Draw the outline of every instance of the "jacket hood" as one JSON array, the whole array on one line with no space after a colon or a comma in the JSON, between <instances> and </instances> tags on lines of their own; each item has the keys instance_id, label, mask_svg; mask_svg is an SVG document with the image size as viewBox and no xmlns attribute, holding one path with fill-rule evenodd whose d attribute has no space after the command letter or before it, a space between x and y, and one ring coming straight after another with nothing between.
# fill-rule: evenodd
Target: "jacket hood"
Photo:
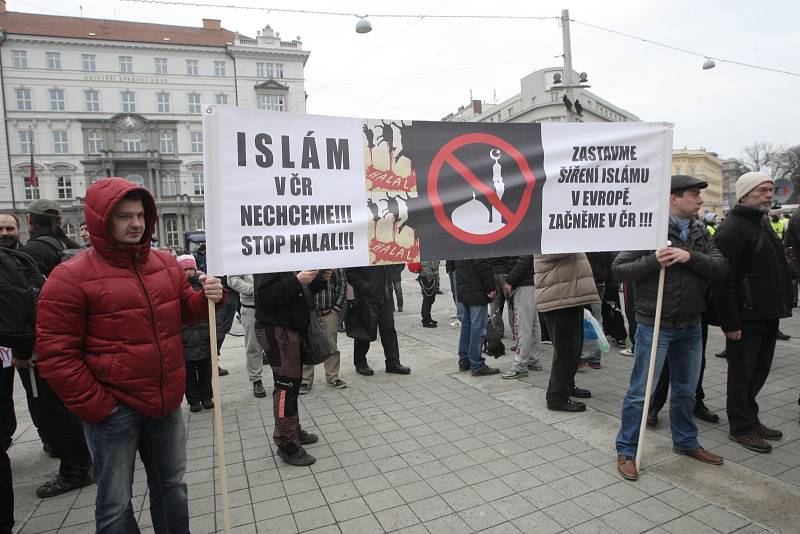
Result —
<instances>
[{"instance_id":1,"label":"jacket hood","mask_svg":"<svg viewBox=\"0 0 800 534\"><path fill-rule=\"evenodd\" d=\"M147 256L151 246L151 238L155 228L157 214L155 203L152 196L146 189L137 186L123 178L111 177L99 180L88 188L84 204L85 218L90 237L90 241L96 252L113 264L125 264ZM144 234L139 244L131 245L118 243L112 236L110 230L111 215L113 210L123 197L133 191L138 191L142 193L146 224Z\"/></svg>"}]
</instances>

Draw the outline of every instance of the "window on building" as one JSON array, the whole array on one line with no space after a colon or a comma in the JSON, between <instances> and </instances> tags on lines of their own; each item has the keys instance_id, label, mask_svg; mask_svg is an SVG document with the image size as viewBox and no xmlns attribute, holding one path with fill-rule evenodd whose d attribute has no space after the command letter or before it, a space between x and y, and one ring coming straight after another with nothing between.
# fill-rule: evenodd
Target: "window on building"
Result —
<instances>
[{"instance_id":1,"label":"window on building","mask_svg":"<svg viewBox=\"0 0 800 534\"><path fill-rule=\"evenodd\" d=\"M262 78L266 77L265 63L261 62L256 62L256 76L260 78Z\"/></svg>"},{"instance_id":2,"label":"window on building","mask_svg":"<svg viewBox=\"0 0 800 534\"><path fill-rule=\"evenodd\" d=\"M96 71L96 54L81 54L82 66L82 71Z\"/></svg>"},{"instance_id":3,"label":"window on building","mask_svg":"<svg viewBox=\"0 0 800 534\"><path fill-rule=\"evenodd\" d=\"M122 94L122 108L123 112L128 113L132 113L136 112L136 108L135 93L131 91L123 91Z\"/></svg>"},{"instance_id":4,"label":"window on building","mask_svg":"<svg viewBox=\"0 0 800 534\"><path fill-rule=\"evenodd\" d=\"M72 176L57 176L57 183L58 199L72 199L73 192L72 187Z\"/></svg>"},{"instance_id":5,"label":"window on building","mask_svg":"<svg viewBox=\"0 0 800 534\"><path fill-rule=\"evenodd\" d=\"M138 135L129 133L124 135L121 140L122 152L138 152L142 150L141 145L141 139Z\"/></svg>"},{"instance_id":6,"label":"window on building","mask_svg":"<svg viewBox=\"0 0 800 534\"><path fill-rule=\"evenodd\" d=\"M26 200L36 200L40 198L40 193L38 183L35 186L31 183L29 175L24 175L24 191Z\"/></svg>"},{"instance_id":7,"label":"window on building","mask_svg":"<svg viewBox=\"0 0 800 534\"><path fill-rule=\"evenodd\" d=\"M561 98L560 99L560 94L557 92L551 92L551 102L558 102Z\"/></svg>"},{"instance_id":8,"label":"window on building","mask_svg":"<svg viewBox=\"0 0 800 534\"><path fill-rule=\"evenodd\" d=\"M166 174L162 176L162 192L163 196L168 197L173 197L177 195L177 181L175 175L171 174Z\"/></svg>"},{"instance_id":9,"label":"window on building","mask_svg":"<svg viewBox=\"0 0 800 534\"><path fill-rule=\"evenodd\" d=\"M695 176L696 174L696 169L694 166L690 166L689 169L689 175L691 176Z\"/></svg>"},{"instance_id":10,"label":"window on building","mask_svg":"<svg viewBox=\"0 0 800 534\"><path fill-rule=\"evenodd\" d=\"M509 107L508 110L508 117L511 117L514 113L514 107Z\"/></svg>"},{"instance_id":11,"label":"window on building","mask_svg":"<svg viewBox=\"0 0 800 534\"><path fill-rule=\"evenodd\" d=\"M60 70L62 68L61 59L61 52L46 52L46 63L48 69Z\"/></svg>"},{"instance_id":12,"label":"window on building","mask_svg":"<svg viewBox=\"0 0 800 534\"><path fill-rule=\"evenodd\" d=\"M86 112L100 112L99 94L99 90L85 90L85 94Z\"/></svg>"},{"instance_id":13,"label":"window on building","mask_svg":"<svg viewBox=\"0 0 800 534\"><path fill-rule=\"evenodd\" d=\"M166 75L168 72L167 67L168 63L167 62L167 58L154 58L155 66L155 73L161 75Z\"/></svg>"},{"instance_id":14,"label":"window on building","mask_svg":"<svg viewBox=\"0 0 800 534\"><path fill-rule=\"evenodd\" d=\"M283 78L284 76L284 64L280 63L275 63L275 77L279 78Z\"/></svg>"},{"instance_id":15,"label":"window on building","mask_svg":"<svg viewBox=\"0 0 800 534\"><path fill-rule=\"evenodd\" d=\"M167 93L158 93L157 96L157 111L160 113L170 113L170 95Z\"/></svg>"},{"instance_id":16,"label":"window on building","mask_svg":"<svg viewBox=\"0 0 800 534\"><path fill-rule=\"evenodd\" d=\"M224 105L228 104L228 95L226 94L219 94L215 95L216 104L220 105Z\"/></svg>"},{"instance_id":17,"label":"window on building","mask_svg":"<svg viewBox=\"0 0 800 534\"><path fill-rule=\"evenodd\" d=\"M214 72L215 76L219 77L223 77L226 76L226 62L224 61L214 61Z\"/></svg>"},{"instance_id":18,"label":"window on building","mask_svg":"<svg viewBox=\"0 0 800 534\"><path fill-rule=\"evenodd\" d=\"M179 247L178 224L177 217L173 215L164 215L165 239L165 244L169 247Z\"/></svg>"},{"instance_id":19,"label":"window on building","mask_svg":"<svg viewBox=\"0 0 800 534\"><path fill-rule=\"evenodd\" d=\"M64 130L58 130L52 132L53 136L54 152L57 154L69 154L68 132Z\"/></svg>"},{"instance_id":20,"label":"window on building","mask_svg":"<svg viewBox=\"0 0 800 534\"><path fill-rule=\"evenodd\" d=\"M65 91L62 89L49 89L51 107L51 111L65 111Z\"/></svg>"},{"instance_id":21,"label":"window on building","mask_svg":"<svg viewBox=\"0 0 800 534\"><path fill-rule=\"evenodd\" d=\"M201 111L200 94L188 94L188 109L189 113L195 114L199 114Z\"/></svg>"},{"instance_id":22,"label":"window on building","mask_svg":"<svg viewBox=\"0 0 800 534\"><path fill-rule=\"evenodd\" d=\"M174 139L172 133L162 133L159 138L159 151L163 154L174 154Z\"/></svg>"},{"instance_id":23,"label":"window on building","mask_svg":"<svg viewBox=\"0 0 800 534\"><path fill-rule=\"evenodd\" d=\"M203 149L203 143L202 132L190 132L190 137L191 153L202 153Z\"/></svg>"},{"instance_id":24,"label":"window on building","mask_svg":"<svg viewBox=\"0 0 800 534\"><path fill-rule=\"evenodd\" d=\"M74 241L76 241L78 237L77 233L76 232L76 227L74 224L70 223L66 223L63 228L65 233L68 237Z\"/></svg>"},{"instance_id":25,"label":"window on building","mask_svg":"<svg viewBox=\"0 0 800 534\"><path fill-rule=\"evenodd\" d=\"M199 216L194 222L194 230L200 231L205 230L205 221L204 216Z\"/></svg>"},{"instance_id":26,"label":"window on building","mask_svg":"<svg viewBox=\"0 0 800 534\"><path fill-rule=\"evenodd\" d=\"M186 74L190 76L199 76L199 60L187 59L186 62Z\"/></svg>"},{"instance_id":27,"label":"window on building","mask_svg":"<svg viewBox=\"0 0 800 534\"><path fill-rule=\"evenodd\" d=\"M35 146L33 134L32 130L18 130L18 135L20 146L20 152L23 154L29 154L35 150Z\"/></svg>"},{"instance_id":28,"label":"window on building","mask_svg":"<svg viewBox=\"0 0 800 534\"><path fill-rule=\"evenodd\" d=\"M27 68L28 66L27 55L27 51L23 50L12 50L12 60L14 68Z\"/></svg>"},{"instance_id":29,"label":"window on building","mask_svg":"<svg viewBox=\"0 0 800 534\"><path fill-rule=\"evenodd\" d=\"M259 95L259 109L265 110L276 111L285 111L284 97L280 95Z\"/></svg>"},{"instance_id":30,"label":"window on building","mask_svg":"<svg viewBox=\"0 0 800 534\"><path fill-rule=\"evenodd\" d=\"M31 89L27 88L15 88L17 110L32 110L32 104Z\"/></svg>"},{"instance_id":31,"label":"window on building","mask_svg":"<svg viewBox=\"0 0 800 534\"><path fill-rule=\"evenodd\" d=\"M101 133L95 131L90 133L87 137L87 149L89 154L99 154L104 148L104 146Z\"/></svg>"},{"instance_id":32,"label":"window on building","mask_svg":"<svg viewBox=\"0 0 800 534\"><path fill-rule=\"evenodd\" d=\"M193 191L194 195L204 195L204 178L202 172L192 172L193 184Z\"/></svg>"},{"instance_id":33,"label":"window on building","mask_svg":"<svg viewBox=\"0 0 800 534\"><path fill-rule=\"evenodd\" d=\"M133 72L133 56L119 56L119 71L122 73L129 73Z\"/></svg>"}]
</instances>

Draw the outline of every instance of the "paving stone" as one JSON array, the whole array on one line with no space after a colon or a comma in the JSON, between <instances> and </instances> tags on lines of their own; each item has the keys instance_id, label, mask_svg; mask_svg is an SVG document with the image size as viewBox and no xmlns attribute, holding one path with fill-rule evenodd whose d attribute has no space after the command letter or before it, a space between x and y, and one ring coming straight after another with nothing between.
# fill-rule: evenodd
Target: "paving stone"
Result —
<instances>
[{"instance_id":1,"label":"paving stone","mask_svg":"<svg viewBox=\"0 0 800 534\"><path fill-rule=\"evenodd\" d=\"M454 512L440 496L435 495L427 498L409 503L409 506L419 519L424 522L448 515Z\"/></svg>"},{"instance_id":2,"label":"paving stone","mask_svg":"<svg viewBox=\"0 0 800 534\"><path fill-rule=\"evenodd\" d=\"M454 511L458 512L466 509L484 504L484 499L469 487L465 487L442 494L440 495Z\"/></svg>"},{"instance_id":3,"label":"paving stone","mask_svg":"<svg viewBox=\"0 0 800 534\"><path fill-rule=\"evenodd\" d=\"M311 530L324 526L332 524L336 522L328 506L322 506L320 507L314 508L297 513L294 514L295 521L300 532Z\"/></svg>"},{"instance_id":4,"label":"paving stone","mask_svg":"<svg viewBox=\"0 0 800 534\"><path fill-rule=\"evenodd\" d=\"M361 495L365 495L390 488L391 486L387 479L382 475L380 474L353 481L354 483L361 494Z\"/></svg>"},{"instance_id":5,"label":"paving stone","mask_svg":"<svg viewBox=\"0 0 800 534\"><path fill-rule=\"evenodd\" d=\"M644 532L656 526L655 524L638 514L627 508L621 508L603 516L601 520L613 528L625 532L636 533Z\"/></svg>"},{"instance_id":6,"label":"paving stone","mask_svg":"<svg viewBox=\"0 0 800 534\"><path fill-rule=\"evenodd\" d=\"M321 490L327 502L330 504L361 496L355 485L351 482L347 482L345 483L323 487Z\"/></svg>"},{"instance_id":7,"label":"paving stone","mask_svg":"<svg viewBox=\"0 0 800 534\"><path fill-rule=\"evenodd\" d=\"M371 514L370 509L362 497L355 498L331 504L330 508L337 522L341 522L365 515Z\"/></svg>"},{"instance_id":8,"label":"paving stone","mask_svg":"<svg viewBox=\"0 0 800 534\"><path fill-rule=\"evenodd\" d=\"M301 512L301 511L326 505L327 503L325 498L320 490L313 490L307 492L299 493L288 496L288 500L293 513Z\"/></svg>"},{"instance_id":9,"label":"paving stone","mask_svg":"<svg viewBox=\"0 0 800 534\"><path fill-rule=\"evenodd\" d=\"M739 516L714 505L709 505L688 514L692 517L721 532L733 532L749 523L750 522Z\"/></svg>"},{"instance_id":10,"label":"paving stone","mask_svg":"<svg viewBox=\"0 0 800 534\"><path fill-rule=\"evenodd\" d=\"M432 533L467 533L471 531L470 527L456 514L452 514L427 522L423 525Z\"/></svg>"},{"instance_id":11,"label":"paving stone","mask_svg":"<svg viewBox=\"0 0 800 534\"><path fill-rule=\"evenodd\" d=\"M262 520L270 519L291 513L291 510L287 497L283 497L262 502L253 507L255 520L258 522Z\"/></svg>"},{"instance_id":12,"label":"paving stone","mask_svg":"<svg viewBox=\"0 0 800 534\"><path fill-rule=\"evenodd\" d=\"M522 532L526 534L553 534L563 531L562 526L541 511L537 511L513 520L512 523Z\"/></svg>"},{"instance_id":13,"label":"paving stone","mask_svg":"<svg viewBox=\"0 0 800 534\"><path fill-rule=\"evenodd\" d=\"M405 504L403 499L394 488L388 488L388 489L368 494L363 498L373 513L377 513L377 512Z\"/></svg>"},{"instance_id":14,"label":"paving stone","mask_svg":"<svg viewBox=\"0 0 800 534\"><path fill-rule=\"evenodd\" d=\"M405 502L409 503L436 495L436 491L427 481L419 481L410 483L396 488L398 492Z\"/></svg>"},{"instance_id":15,"label":"paving stone","mask_svg":"<svg viewBox=\"0 0 800 534\"><path fill-rule=\"evenodd\" d=\"M407 505L403 505L397 507L377 512L375 516L383 528L387 532L391 532L419 523L419 520Z\"/></svg>"}]
</instances>

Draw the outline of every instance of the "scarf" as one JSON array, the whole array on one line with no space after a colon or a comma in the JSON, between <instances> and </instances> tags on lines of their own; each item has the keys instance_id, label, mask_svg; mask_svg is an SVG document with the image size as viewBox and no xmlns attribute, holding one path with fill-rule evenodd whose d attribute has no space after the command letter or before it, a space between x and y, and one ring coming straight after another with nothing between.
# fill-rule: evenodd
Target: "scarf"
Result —
<instances>
[{"instance_id":1,"label":"scarf","mask_svg":"<svg viewBox=\"0 0 800 534\"><path fill-rule=\"evenodd\" d=\"M689 227L691 220L690 218L681 218L674 215L670 215L669 220L669 225L675 227L678 231L678 235L680 239L683 243L687 243L689 236Z\"/></svg>"}]
</instances>

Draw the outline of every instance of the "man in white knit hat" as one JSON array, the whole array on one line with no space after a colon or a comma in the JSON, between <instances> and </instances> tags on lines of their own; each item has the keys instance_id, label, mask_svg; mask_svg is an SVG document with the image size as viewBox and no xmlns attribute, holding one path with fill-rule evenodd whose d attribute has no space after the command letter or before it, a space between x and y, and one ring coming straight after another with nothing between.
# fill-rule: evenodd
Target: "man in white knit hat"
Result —
<instances>
[{"instance_id":1,"label":"man in white knit hat","mask_svg":"<svg viewBox=\"0 0 800 534\"><path fill-rule=\"evenodd\" d=\"M780 431L766 427L759 420L759 409L756 399L769 374L774 353L779 319L791 316L791 293L790 278L783 246L767 221L774 193L774 181L770 176L756 172L747 172L736 181L737 203L715 233L716 246L728 260L730 269L727 276L713 285L713 292L718 308L720 325L726 336L726 348L728 365L727 408L731 439L756 452L769 453L773 447L765 440L778 440L783 437Z\"/></svg>"}]
</instances>

